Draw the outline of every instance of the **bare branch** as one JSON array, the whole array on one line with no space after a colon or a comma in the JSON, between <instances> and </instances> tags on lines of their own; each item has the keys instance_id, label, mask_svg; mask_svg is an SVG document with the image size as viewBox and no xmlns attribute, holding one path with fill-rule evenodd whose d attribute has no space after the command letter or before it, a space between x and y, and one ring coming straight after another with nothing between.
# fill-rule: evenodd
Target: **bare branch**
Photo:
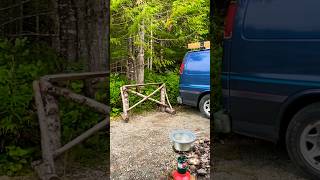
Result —
<instances>
[{"instance_id":1,"label":"bare branch","mask_svg":"<svg viewBox=\"0 0 320 180\"><path fill-rule=\"evenodd\" d=\"M1 24L0 23L0 27L5 25L8 24L9 24L18 20L24 19L27 18L39 16L52 14L54 12L42 12L44 13L40 13L31 15L26 15L21 17L17 17L9 20Z\"/></svg>"},{"instance_id":2,"label":"bare branch","mask_svg":"<svg viewBox=\"0 0 320 180\"><path fill-rule=\"evenodd\" d=\"M22 6L21 5L31 1L32 0L26 0L24 1L23 1L19 3L13 4L13 5L2 8L0 8L0 12L1 11L9 9L16 7Z\"/></svg>"}]
</instances>

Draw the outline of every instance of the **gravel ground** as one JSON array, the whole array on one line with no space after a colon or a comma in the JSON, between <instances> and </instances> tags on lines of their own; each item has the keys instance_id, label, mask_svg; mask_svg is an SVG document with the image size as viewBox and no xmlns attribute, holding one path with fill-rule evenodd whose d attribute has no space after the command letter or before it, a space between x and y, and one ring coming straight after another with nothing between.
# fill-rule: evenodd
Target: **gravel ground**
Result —
<instances>
[{"instance_id":1,"label":"gravel ground","mask_svg":"<svg viewBox=\"0 0 320 180\"><path fill-rule=\"evenodd\" d=\"M230 135L232 136L221 138L215 140L214 159L215 160L214 167L214 180L267 180L271 179L280 180L305 180L304 177L293 164L290 160L286 152L284 147L280 147L270 142L265 141L238 135Z\"/></svg>"},{"instance_id":2,"label":"gravel ground","mask_svg":"<svg viewBox=\"0 0 320 180\"><path fill-rule=\"evenodd\" d=\"M158 112L151 112L135 116L130 118L129 123L125 123L121 121L112 121L110 125L110 146L111 150L110 161L111 179L119 179L123 180L130 179L148 180L153 179L158 179L162 176L171 171L173 166L176 166L172 162L177 156L173 150L169 138L170 131L177 129L189 129L196 133L198 137L209 137L210 133L210 121L207 119L201 116L197 109L187 108L177 109L176 115ZM166 166L166 164L172 163L171 167Z\"/></svg>"}]
</instances>

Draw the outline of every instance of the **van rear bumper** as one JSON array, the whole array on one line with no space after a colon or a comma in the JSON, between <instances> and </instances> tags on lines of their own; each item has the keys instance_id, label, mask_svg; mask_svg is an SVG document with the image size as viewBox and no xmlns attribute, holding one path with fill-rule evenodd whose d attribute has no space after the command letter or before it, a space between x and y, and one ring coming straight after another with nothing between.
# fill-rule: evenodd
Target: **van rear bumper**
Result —
<instances>
[{"instance_id":1,"label":"van rear bumper","mask_svg":"<svg viewBox=\"0 0 320 180\"><path fill-rule=\"evenodd\" d=\"M182 104L182 99L179 95L177 98L177 102L178 104Z\"/></svg>"},{"instance_id":2,"label":"van rear bumper","mask_svg":"<svg viewBox=\"0 0 320 180\"><path fill-rule=\"evenodd\" d=\"M177 99L178 101L180 100L181 104L197 107L198 99L201 92L197 91L194 91L181 89L179 90L180 96L177 98L180 98L179 100Z\"/></svg>"}]
</instances>

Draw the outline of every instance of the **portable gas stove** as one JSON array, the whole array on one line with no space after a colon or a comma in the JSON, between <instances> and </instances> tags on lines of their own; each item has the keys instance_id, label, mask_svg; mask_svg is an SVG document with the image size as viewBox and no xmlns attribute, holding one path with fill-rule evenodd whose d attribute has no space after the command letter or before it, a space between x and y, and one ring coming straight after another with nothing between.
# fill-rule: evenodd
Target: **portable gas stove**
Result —
<instances>
[{"instance_id":1,"label":"portable gas stove","mask_svg":"<svg viewBox=\"0 0 320 180\"><path fill-rule=\"evenodd\" d=\"M192 143L196 140L196 137L194 133L188 130L175 130L171 132L170 137L170 138L173 143L173 148L175 152L179 154L179 156L177 159L177 169L172 172L172 177L173 175L174 180L190 180L195 178L190 174L190 173L188 169L188 158L182 153L190 151L192 147Z\"/></svg>"}]
</instances>

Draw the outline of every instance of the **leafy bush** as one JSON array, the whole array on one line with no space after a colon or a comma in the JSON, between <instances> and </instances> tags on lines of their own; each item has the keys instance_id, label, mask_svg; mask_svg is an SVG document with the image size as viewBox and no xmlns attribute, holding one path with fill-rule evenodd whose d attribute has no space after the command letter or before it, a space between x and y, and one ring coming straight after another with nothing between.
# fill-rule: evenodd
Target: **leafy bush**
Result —
<instances>
[{"instance_id":1,"label":"leafy bush","mask_svg":"<svg viewBox=\"0 0 320 180\"><path fill-rule=\"evenodd\" d=\"M40 158L40 135L36 110L33 100L33 96L32 81L44 75L60 72L65 65L62 60L57 57L56 53L44 44L36 44L28 42L26 39L17 39L14 41L0 40L0 128L0 174L13 175L17 175L26 172L31 169L30 162ZM68 101L61 97L59 104L62 132L62 143L65 143L81 133L91 127L103 118L100 114L94 112L90 109ZM102 102L106 101L107 96L105 83L100 83L95 98ZM72 81L67 84L67 87L78 93L83 92L84 86L83 81ZM100 135L106 137L105 133L95 136L96 141L88 140L95 150L100 149L96 147L106 146L106 142L102 145ZM79 70L77 66L70 67ZM93 146L93 143L100 143ZM85 149L80 148L80 151Z\"/></svg>"},{"instance_id":2,"label":"leafy bush","mask_svg":"<svg viewBox=\"0 0 320 180\"><path fill-rule=\"evenodd\" d=\"M213 98L212 109L213 107L213 112L214 112L218 111L221 107L222 101L222 93L221 78L221 74L222 58L223 50L221 46L217 46L214 50L213 48L213 54L212 52L213 58L212 56L213 61L211 69L213 70L213 77L211 80Z\"/></svg>"},{"instance_id":3,"label":"leafy bush","mask_svg":"<svg viewBox=\"0 0 320 180\"><path fill-rule=\"evenodd\" d=\"M0 172L6 172L7 175L13 175L18 172L22 170L24 166L26 166L30 159L31 159L31 155L33 152L33 148L25 149L15 146L7 146L6 149L7 154L0 154L0 164L3 164L3 166L0 166Z\"/></svg>"},{"instance_id":4,"label":"leafy bush","mask_svg":"<svg viewBox=\"0 0 320 180\"><path fill-rule=\"evenodd\" d=\"M87 107L69 101L63 98L59 99L60 112L62 131L62 143L66 143L82 133L86 130L92 127L106 117L98 113ZM97 159L102 157L106 157L109 152L109 139L107 138L110 132L104 131L100 131L85 141L85 143L82 143L72 148L66 157L68 158L68 162L72 162L75 161L82 164L83 166L88 167L96 165L102 163L106 163L107 159L106 158L98 162L97 163ZM104 81L99 83L97 87L97 91L95 94L95 99L100 102L105 103L107 102L107 95L106 91L107 85ZM67 85L67 88L71 89L74 92L81 94L83 94L84 89L84 85L83 81L74 81Z\"/></svg>"},{"instance_id":5,"label":"leafy bush","mask_svg":"<svg viewBox=\"0 0 320 180\"><path fill-rule=\"evenodd\" d=\"M34 106L32 102L33 98L32 81L42 75L53 72L58 69L59 60L52 50L40 44L37 45L29 43L26 39L17 39L14 41L0 40L0 113L0 139L1 143L0 150L0 161L7 164L6 166L0 168L0 173L3 173L12 175L20 171L25 164L30 161L33 153L28 147L38 147L40 141Z\"/></svg>"},{"instance_id":6,"label":"leafy bush","mask_svg":"<svg viewBox=\"0 0 320 180\"><path fill-rule=\"evenodd\" d=\"M161 83L161 82L166 84L167 93L171 104L173 105L177 104L176 98L179 92L179 78L178 71L164 73L160 74L150 71L145 71L145 83L153 83L157 82ZM120 92L120 87L124 85L129 83L125 76L120 75L116 74L112 74L110 77L110 105L112 108L111 116L115 116L119 115L122 111L122 104ZM149 101L147 101L133 109L134 112L138 112L140 111L153 109L156 105L156 103ZM150 94L157 88L149 86L147 86L140 90L142 94ZM130 105L132 105L142 99L142 98L135 96L129 96ZM161 98L157 92L153 97L157 99ZM131 83L134 84L134 82Z\"/></svg>"},{"instance_id":7,"label":"leafy bush","mask_svg":"<svg viewBox=\"0 0 320 180\"><path fill-rule=\"evenodd\" d=\"M125 76L124 76L117 74L111 74L110 77L110 102L111 112L111 116L115 116L120 114L122 110L122 104L120 88L122 86L128 84L128 81Z\"/></svg>"}]
</instances>

